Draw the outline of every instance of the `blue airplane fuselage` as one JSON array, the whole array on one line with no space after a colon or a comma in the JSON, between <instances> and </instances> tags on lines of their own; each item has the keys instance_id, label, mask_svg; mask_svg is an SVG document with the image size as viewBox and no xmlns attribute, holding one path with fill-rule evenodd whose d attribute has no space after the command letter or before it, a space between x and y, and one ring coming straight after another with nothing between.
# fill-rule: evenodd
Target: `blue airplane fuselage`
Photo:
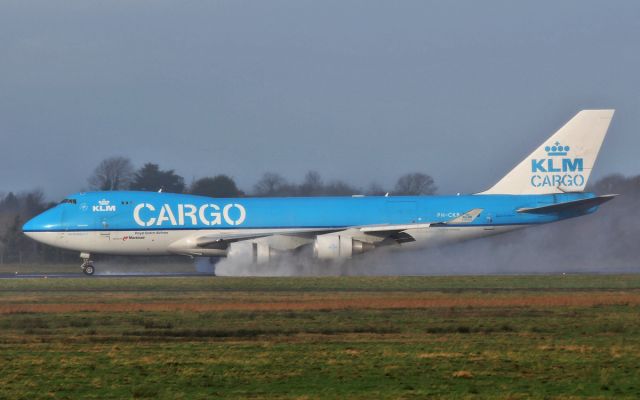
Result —
<instances>
[{"instance_id":1,"label":"blue airplane fuselage","mask_svg":"<svg viewBox=\"0 0 640 400\"><path fill-rule=\"evenodd\" d=\"M519 209L539 207L595 197L593 193L574 193L543 195L488 195L361 197L267 198L213 198L182 194L124 191L78 193L68 197L65 201L28 222L23 228L24 232L123 231L261 229L300 228L339 228L380 225L444 223L462 215L471 209L483 209L482 213L464 227L485 226L532 225L552 222L593 212L597 207L586 210L544 214L520 213Z\"/></svg>"}]
</instances>

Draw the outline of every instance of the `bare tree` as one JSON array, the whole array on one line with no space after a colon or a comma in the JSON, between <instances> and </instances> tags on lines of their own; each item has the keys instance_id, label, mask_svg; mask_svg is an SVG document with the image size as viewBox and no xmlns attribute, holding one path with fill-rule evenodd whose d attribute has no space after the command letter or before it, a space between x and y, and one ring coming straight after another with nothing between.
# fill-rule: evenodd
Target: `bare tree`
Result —
<instances>
[{"instance_id":1,"label":"bare tree","mask_svg":"<svg viewBox=\"0 0 640 400\"><path fill-rule=\"evenodd\" d=\"M324 189L324 185L321 177L319 173L315 171L309 171L306 175L303 183L299 186L298 190L300 196L316 196L322 193Z\"/></svg>"},{"instance_id":2,"label":"bare tree","mask_svg":"<svg viewBox=\"0 0 640 400\"><path fill-rule=\"evenodd\" d=\"M29 192L23 193L18 196L20 203L20 207L21 213L25 218L30 218L35 215L40 213L47 208L44 194L41 189L36 189Z\"/></svg>"},{"instance_id":3,"label":"bare tree","mask_svg":"<svg viewBox=\"0 0 640 400\"><path fill-rule=\"evenodd\" d=\"M134 169L130 159L123 157L109 157L111 158L104 159L96 168L88 180L91 189L107 191L127 189L129 186L134 176Z\"/></svg>"},{"instance_id":4,"label":"bare tree","mask_svg":"<svg viewBox=\"0 0 640 400\"><path fill-rule=\"evenodd\" d=\"M394 194L399 195L425 195L434 194L437 188L433 179L431 176L421 173L409 173L400 177L397 182L395 187Z\"/></svg>"},{"instance_id":5,"label":"bare tree","mask_svg":"<svg viewBox=\"0 0 640 400\"><path fill-rule=\"evenodd\" d=\"M266 172L262 177L254 186L254 194L257 196L266 197L279 196L287 194L291 191L290 185L286 181L282 176L276 173Z\"/></svg>"}]
</instances>

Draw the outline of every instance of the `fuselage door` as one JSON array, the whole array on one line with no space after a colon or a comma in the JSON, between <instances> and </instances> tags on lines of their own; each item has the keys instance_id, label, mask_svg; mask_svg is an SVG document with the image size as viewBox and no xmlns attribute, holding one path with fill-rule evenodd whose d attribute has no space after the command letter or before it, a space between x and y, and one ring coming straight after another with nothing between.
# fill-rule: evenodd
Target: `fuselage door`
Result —
<instances>
[{"instance_id":1,"label":"fuselage door","mask_svg":"<svg viewBox=\"0 0 640 400\"><path fill-rule=\"evenodd\" d=\"M89 205L90 209L89 211L93 214L95 228L98 232L98 240L101 242L107 242L111 240L111 234L115 226L117 226L118 217L123 211L123 202L104 198L103 198Z\"/></svg>"},{"instance_id":2,"label":"fuselage door","mask_svg":"<svg viewBox=\"0 0 640 400\"><path fill-rule=\"evenodd\" d=\"M489 212L485 213L483 213L484 223L484 230L491 231L495 229L494 222L494 217L493 213Z\"/></svg>"},{"instance_id":3,"label":"fuselage door","mask_svg":"<svg viewBox=\"0 0 640 400\"><path fill-rule=\"evenodd\" d=\"M60 228L61 228L58 232L58 239L61 243L64 241L65 235L69 229L69 224L65 221L67 221L67 217L69 205L65 204L64 204L57 206L61 208L60 215Z\"/></svg>"}]
</instances>

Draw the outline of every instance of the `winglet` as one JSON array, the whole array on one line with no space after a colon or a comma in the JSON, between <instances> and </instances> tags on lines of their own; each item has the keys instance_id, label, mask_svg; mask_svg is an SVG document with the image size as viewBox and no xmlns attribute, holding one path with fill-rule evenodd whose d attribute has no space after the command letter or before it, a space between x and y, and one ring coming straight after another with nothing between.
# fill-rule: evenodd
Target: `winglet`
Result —
<instances>
[{"instance_id":1,"label":"winglet","mask_svg":"<svg viewBox=\"0 0 640 400\"><path fill-rule=\"evenodd\" d=\"M450 225L460 225L469 224L473 222L485 209L476 208L469 211L459 216L445 222L434 223L430 226L436 227L440 227Z\"/></svg>"},{"instance_id":2,"label":"winglet","mask_svg":"<svg viewBox=\"0 0 640 400\"><path fill-rule=\"evenodd\" d=\"M477 208L469 211L451 220L446 222L446 224L467 224L471 223L482 213L483 209Z\"/></svg>"}]
</instances>

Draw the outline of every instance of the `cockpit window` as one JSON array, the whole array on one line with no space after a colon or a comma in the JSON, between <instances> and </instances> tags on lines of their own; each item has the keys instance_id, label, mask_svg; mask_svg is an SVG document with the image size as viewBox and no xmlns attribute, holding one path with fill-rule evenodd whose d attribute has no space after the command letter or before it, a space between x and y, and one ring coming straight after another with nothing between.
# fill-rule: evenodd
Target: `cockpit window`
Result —
<instances>
[{"instance_id":1,"label":"cockpit window","mask_svg":"<svg viewBox=\"0 0 640 400\"><path fill-rule=\"evenodd\" d=\"M75 204L77 203L76 199L71 199L67 198L69 199L65 199L60 202L60 204L64 204L68 203L71 204Z\"/></svg>"}]
</instances>

